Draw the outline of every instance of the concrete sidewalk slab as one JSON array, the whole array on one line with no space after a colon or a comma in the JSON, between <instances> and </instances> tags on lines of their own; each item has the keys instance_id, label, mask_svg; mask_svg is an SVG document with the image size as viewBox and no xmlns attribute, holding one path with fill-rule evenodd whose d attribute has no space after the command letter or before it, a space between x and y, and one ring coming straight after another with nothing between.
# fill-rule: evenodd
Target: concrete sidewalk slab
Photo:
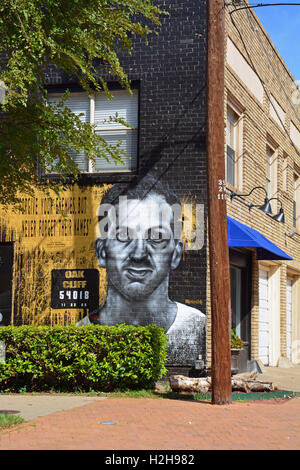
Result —
<instances>
[{"instance_id":1,"label":"concrete sidewalk slab","mask_svg":"<svg viewBox=\"0 0 300 470\"><path fill-rule=\"evenodd\" d=\"M28 420L42 416L48 415L52 413L69 409L105 399L105 397L81 396L72 395L48 394L40 394L36 395L26 394L0 394L0 412L11 411L19 411L16 415Z\"/></svg>"},{"instance_id":2,"label":"concrete sidewalk slab","mask_svg":"<svg viewBox=\"0 0 300 470\"><path fill-rule=\"evenodd\" d=\"M300 365L296 365L288 368L281 367L277 367L261 366L262 374L257 374L257 380L260 381L273 382L277 386L279 390L283 390L296 392L300 392Z\"/></svg>"}]
</instances>

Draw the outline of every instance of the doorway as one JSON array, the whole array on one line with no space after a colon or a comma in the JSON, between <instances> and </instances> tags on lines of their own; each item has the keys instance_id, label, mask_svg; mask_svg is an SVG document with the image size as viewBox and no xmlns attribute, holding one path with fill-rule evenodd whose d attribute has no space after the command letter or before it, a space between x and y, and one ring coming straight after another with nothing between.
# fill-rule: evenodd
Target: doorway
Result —
<instances>
[{"instance_id":1,"label":"doorway","mask_svg":"<svg viewBox=\"0 0 300 470\"><path fill-rule=\"evenodd\" d=\"M270 337L270 322L269 299L270 294L269 291L269 280L268 271L260 269L259 272L259 337L259 342L258 340L259 351L258 356L264 365L269 365L269 359Z\"/></svg>"},{"instance_id":2,"label":"doorway","mask_svg":"<svg viewBox=\"0 0 300 470\"><path fill-rule=\"evenodd\" d=\"M276 263L268 264L261 262L258 273L259 301L258 334L258 357L265 366L277 366L281 353L281 348L280 327L281 323L280 300L281 291L280 286L280 277L281 272L280 268L280 264Z\"/></svg>"},{"instance_id":3,"label":"doorway","mask_svg":"<svg viewBox=\"0 0 300 470\"><path fill-rule=\"evenodd\" d=\"M229 253L230 265L231 302L232 320L232 328L235 328L237 334L244 342L248 343L248 352L250 356L251 346L250 344L251 340L251 278L252 254L242 249L230 249Z\"/></svg>"},{"instance_id":4,"label":"doorway","mask_svg":"<svg viewBox=\"0 0 300 470\"><path fill-rule=\"evenodd\" d=\"M236 334L241 338L241 316L242 306L242 268L231 266L230 269L231 293L232 322L232 328L236 329Z\"/></svg>"},{"instance_id":5,"label":"doorway","mask_svg":"<svg viewBox=\"0 0 300 470\"><path fill-rule=\"evenodd\" d=\"M287 279L286 292L286 348L287 358L292 361L292 281L291 279Z\"/></svg>"}]
</instances>

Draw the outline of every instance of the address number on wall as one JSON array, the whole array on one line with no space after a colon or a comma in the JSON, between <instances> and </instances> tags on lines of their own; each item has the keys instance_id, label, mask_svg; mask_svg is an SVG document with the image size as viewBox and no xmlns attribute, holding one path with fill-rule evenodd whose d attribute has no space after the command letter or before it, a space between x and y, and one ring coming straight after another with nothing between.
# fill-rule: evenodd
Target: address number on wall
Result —
<instances>
[{"instance_id":1,"label":"address number on wall","mask_svg":"<svg viewBox=\"0 0 300 470\"><path fill-rule=\"evenodd\" d=\"M51 304L51 308L56 309L68 308L89 309L89 311L93 311L99 307L99 272L95 269L72 269L67 270L52 270Z\"/></svg>"}]
</instances>

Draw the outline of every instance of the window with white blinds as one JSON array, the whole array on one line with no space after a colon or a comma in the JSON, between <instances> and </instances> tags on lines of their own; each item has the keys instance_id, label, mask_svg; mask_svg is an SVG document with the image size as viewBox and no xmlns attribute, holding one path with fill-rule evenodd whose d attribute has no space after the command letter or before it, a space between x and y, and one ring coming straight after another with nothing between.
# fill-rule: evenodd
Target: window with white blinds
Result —
<instances>
[{"instance_id":1,"label":"window with white blinds","mask_svg":"<svg viewBox=\"0 0 300 470\"><path fill-rule=\"evenodd\" d=\"M70 151L71 155L78 166L81 172L129 172L135 170L137 165L138 129L138 90L133 90L133 95L129 95L127 91L122 90L112 91L113 99L108 99L105 93L98 93L89 96L85 93L70 93L67 103L67 106L76 114L84 113L80 118L81 120L95 125L95 132L105 139L108 144L115 145L120 141L122 142L120 148L126 152L126 156L122 154L121 158L124 164L116 164L112 158L108 156L109 162L103 158L99 158L93 163L84 152L77 153ZM127 127L117 122L109 122L109 117L115 117L116 114L132 127L133 129ZM49 95L49 102L58 101L60 95Z\"/></svg>"},{"instance_id":2,"label":"window with white blinds","mask_svg":"<svg viewBox=\"0 0 300 470\"><path fill-rule=\"evenodd\" d=\"M243 106L237 103L235 97L232 104L231 99L227 104L227 113L226 136L226 150L225 173L225 178L227 183L238 190L239 192L243 192L243 129L244 113Z\"/></svg>"},{"instance_id":3,"label":"window with white blinds","mask_svg":"<svg viewBox=\"0 0 300 470\"><path fill-rule=\"evenodd\" d=\"M295 168L294 177L294 185L293 206L293 227L297 228L299 231L300 227L300 173L298 173Z\"/></svg>"},{"instance_id":4,"label":"window with white blinds","mask_svg":"<svg viewBox=\"0 0 300 470\"><path fill-rule=\"evenodd\" d=\"M237 130L238 117L229 107L227 110L227 120L226 139L227 143L226 162L225 172L226 174L226 181L233 186L235 186L236 180L236 164Z\"/></svg>"},{"instance_id":5,"label":"window with white blinds","mask_svg":"<svg viewBox=\"0 0 300 470\"><path fill-rule=\"evenodd\" d=\"M276 144L269 143L268 140L266 147L266 189L268 198L272 198L276 196L277 190L277 164L278 148ZM276 211L276 201L271 202L272 210Z\"/></svg>"}]
</instances>

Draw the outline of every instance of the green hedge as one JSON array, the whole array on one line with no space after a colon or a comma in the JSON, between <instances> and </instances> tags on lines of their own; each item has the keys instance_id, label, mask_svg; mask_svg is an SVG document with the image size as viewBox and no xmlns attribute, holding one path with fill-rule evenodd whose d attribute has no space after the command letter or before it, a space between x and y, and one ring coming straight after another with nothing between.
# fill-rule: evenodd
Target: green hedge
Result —
<instances>
[{"instance_id":1,"label":"green hedge","mask_svg":"<svg viewBox=\"0 0 300 470\"><path fill-rule=\"evenodd\" d=\"M6 348L6 364L0 364L0 391L91 391L110 391L116 389L127 389L150 388L166 372L165 365L167 354L167 338L162 329L154 325L142 327L127 325L107 326L90 325L86 326L18 326L0 327L0 341L4 341Z\"/></svg>"}]
</instances>

